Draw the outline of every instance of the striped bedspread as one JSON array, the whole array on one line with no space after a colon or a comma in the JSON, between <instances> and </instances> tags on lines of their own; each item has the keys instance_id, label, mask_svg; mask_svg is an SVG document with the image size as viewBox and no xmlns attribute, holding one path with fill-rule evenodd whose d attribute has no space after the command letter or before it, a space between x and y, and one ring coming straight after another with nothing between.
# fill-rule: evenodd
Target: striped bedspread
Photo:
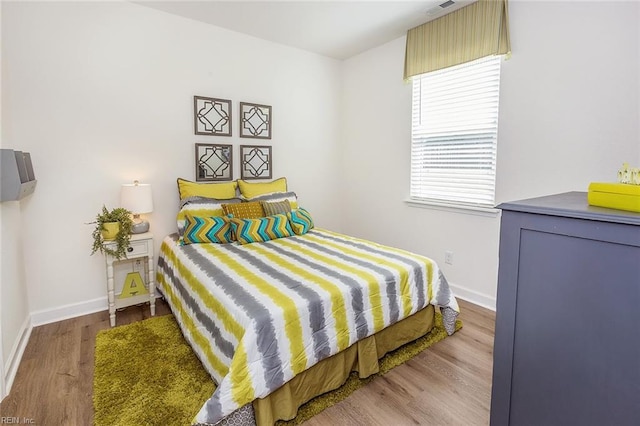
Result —
<instances>
[{"instance_id":1,"label":"striped bedspread","mask_svg":"<svg viewBox=\"0 0 640 426\"><path fill-rule=\"evenodd\" d=\"M324 230L314 229L304 235L245 245L231 244L196 244L180 246L173 235L163 241L158 264L157 283L170 304L183 333L218 386L216 390L194 419L194 423L213 424L257 398L265 397L299 373L330 356L431 304L439 306L453 328L458 305L436 263L422 256Z\"/></svg>"}]
</instances>

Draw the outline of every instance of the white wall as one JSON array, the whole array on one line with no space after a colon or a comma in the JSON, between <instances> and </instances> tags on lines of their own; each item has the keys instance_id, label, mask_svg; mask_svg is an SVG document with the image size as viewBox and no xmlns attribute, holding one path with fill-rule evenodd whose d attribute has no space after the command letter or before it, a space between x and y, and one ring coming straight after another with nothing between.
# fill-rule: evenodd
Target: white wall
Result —
<instances>
[{"instance_id":1,"label":"white wall","mask_svg":"<svg viewBox=\"0 0 640 426\"><path fill-rule=\"evenodd\" d=\"M408 207L410 116L410 87L401 81L405 38L400 38L342 63L128 3L26 3L2 2L2 146L31 151L39 184L34 194L20 203L2 204L0 211L2 247L0 294L2 361L18 344L20 329L29 312L43 318L80 310L87 305L106 308L103 257L90 255L90 222L103 204L117 205L120 184L136 179L153 184L155 210L150 217L158 251L161 237L173 231L177 206L176 177L193 178L193 143L252 143L237 137L237 119L232 138L193 136L192 95L232 98L236 117L239 100L273 105L274 117L273 144L275 177L285 176L319 225L422 253L437 260L460 294L489 306L495 302L499 218ZM497 201L503 201L571 190L584 190L590 181L611 180L622 161L640 162L640 51L639 32L640 8L637 3L557 2L510 2L513 57L503 67L499 137ZM454 266L444 264L444 250L454 251Z\"/></svg>"},{"instance_id":2,"label":"white wall","mask_svg":"<svg viewBox=\"0 0 640 426\"><path fill-rule=\"evenodd\" d=\"M25 276L25 260L29 257L25 255L23 244L23 235L25 228L21 218L21 211L22 203L14 201L0 203L0 241L1 247L0 286L0 316L1 330L0 354L3 367L3 379L6 379L6 384L9 388L17 370L19 360L29 333L29 307L27 297L27 284Z\"/></svg>"},{"instance_id":3,"label":"white wall","mask_svg":"<svg viewBox=\"0 0 640 426\"><path fill-rule=\"evenodd\" d=\"M4 337L1 314L0 316L0 401L4 398L6 394L4 366L4 362L5 358L3 341ZM3 281L2 276L3 271L2 264L2 258L0 255L0 309L4 311L2 292L3 287L2 282ZM2 207L0 207L0 249L2 248L1 244L3 232L2 233L3 223ZM2 4L0 1L0 33L1 31L1 20ZM2 67L2 53L0 48L0 71ZM2 138L0 134L0 148L2 148ZM0 103L0 117L1 115L1 101Z\"/></svg>"},{"instance_id":4,"label":"white wall","mask_svg":"<svg viewBox=\"0 0 640 426\"><path fill-rule=\"evenodd\" d=\"M0 351L0 399L4 397L10 386L15 374L23 345L28 334L29 315L27 295L27 285L25 277L24 254L22 242L22 232L21 207L20 202L2 202L0 206ZM5 136L7 127L3 121L0 137L0 148L13 148ZM6 61L0 51L0 69L4 76ZM2 3L0 3L0 18L2 15ZM0 116L2 109L2 103L0 103Z\"/></svg>"},{"instance_id":5,"label":"white wall","mask_svg":"<svg viewBox=\"0 0 640 426\"><path fill-rule=\"evenodd\" d=\"M504 63L501 91L497 197L501 201L573 190L586 190L590 181L616 181L618 168L625 162L634 163L640 152L640 22L637 2L515 2L510 5L511 31L513 51L512 59Z\"/></svg>"},{"instance_id":6,"label":"white wall","mask_svg":"<svg viewBox=\"0 0 640 426\"><path fill-rule=\"evenodd\" d=\"M586 191L590 181L615 181L617 170L624 161L632 162L640 156L640 71L638 2L534 2L510 1L510 24L513 55L502 67L496 200L500 202L569 191ZM403 37L345 61L344 68L343 100L345 119L343 126L343 163L346 176L344 230L350 233L419 252L436 260L460 295L489 306L495 305L499 228L499 218L472 215L409 207L402 201L408 196L409 176L411 87L402 82L405 39ZM453 265L444 264L444 250L454 251Z\"/></svg>"},{"instance_id":7,"label":"white wall","mask_svg":"<svg viewBox=\"0 0 640 426\"><path fill-rule=\"evenodd\" d=\"M162 237L174 231L178 199L175 178L194 179L194 142L235 144L235 178L239 177L238 144L272 144L274 177L287 176L290 188L298 193L301 205L309 207L319 225L339 230L341 218L333 208L338 177L332 170L338 160L340 71L340 62L129 3L111 2L44 2L40 3L5 3L2 18L2 48L7 72L3 76L3 119L10 117L6 138L31 153L39 186L23 209L21 234L25 248L26 279L30 311L39 318L52 318L63 312L75 312L87 303L106 309L106 283L103 257L90 255L92 227L83 223L91 221L104 203L110 208L118 205L120 185L135 179L152 184L155 208L149 218L158 250ZM193 95L218 97L233 100L234 115L233 138L193 135ZM238 138L238 101L262 103L273 106L273 138L270 142Z\"/></svg>"},{"instance_id":8,"label":"white wall","mask_svg":"<svg viewBox=\"0 0 640 426\"><path fill-rule=\"evenodd\" d=\"M6 393L5 384L4 361L5 359L3 342L4 336L3 332L2 319L0 314L0 402L5 397ZM0 252L0 309L4 311L2 292L3 287L2 282L3 281L2 276L2 257ZM2 213L2 207L0 207L0 251L2 247L1 244L3 232L2 231L3 226ZM0 1L0 32L1 34L2 10L2 4ZM2 67L2 53L0 48L0 74ZM2 137L0 133L0 148L2 148ZM0 101L0 118L2 110ZM0 79L1 81L1 74Z\"/></svg>"}]
</instances>

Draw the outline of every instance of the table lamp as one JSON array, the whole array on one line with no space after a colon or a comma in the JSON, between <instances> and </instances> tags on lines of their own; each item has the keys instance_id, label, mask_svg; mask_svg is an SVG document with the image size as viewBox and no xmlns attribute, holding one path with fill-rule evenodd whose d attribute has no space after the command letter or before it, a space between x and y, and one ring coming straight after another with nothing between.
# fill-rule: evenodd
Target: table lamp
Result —
<instances>
[{"instance_id":1,"label":"table lamp","mask_svg":"<svg viewBox=\"0 0 640 426\"><path fill-rule=\"evenodd\" d=\"M135 180L133 184L123 184L121 190L121 207L122 207L132 212L133 216L133 224L131 234L137 234L147 232L149 229L149 222L140 218L140 214L149 213L153 211L153 205L151 188L151 184L142 184Z\"/></svg>"}]
</instances>

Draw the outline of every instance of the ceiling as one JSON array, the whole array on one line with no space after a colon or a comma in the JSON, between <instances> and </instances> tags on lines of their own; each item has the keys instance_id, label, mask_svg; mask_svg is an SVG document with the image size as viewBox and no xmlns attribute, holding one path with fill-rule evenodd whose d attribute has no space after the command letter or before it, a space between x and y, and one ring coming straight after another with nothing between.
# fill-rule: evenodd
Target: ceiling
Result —
<instances>
[{"instance_id":1,"label":"ceiling","mask_svg":"<svg viewBox=\"0 0 640 426\"><path fill-rule=\"evenodd\" d=\"M443 10L439 5L448 0L406 1L259 1L193 1L189 0L175 1L152 1L140 0L135 3L166 12L278 43L306 50L337 59L345 59L397 38L405 34L407 30L469 4L473 0L461 0Z\"/></svg>"}]
</instances>

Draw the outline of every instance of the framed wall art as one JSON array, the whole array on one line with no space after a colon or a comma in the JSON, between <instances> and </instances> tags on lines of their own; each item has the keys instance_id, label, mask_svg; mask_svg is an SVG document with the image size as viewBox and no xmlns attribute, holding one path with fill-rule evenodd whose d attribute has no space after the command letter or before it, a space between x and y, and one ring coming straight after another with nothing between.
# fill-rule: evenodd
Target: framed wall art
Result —
<instances>
[{"instance_id":1,"label":"framed wall art","mask_svg":"<svg viewBox=\"0 0 640 426\"><path fill-rule=\"evenodd\" d=\"M272 179L272 146L240 145L241 179L247 180L256 179Z\"/></svg>"},{"instance_id":2,"label":"framed wall art","mask_svg":"<svg viewBox=\"0 0 640 426\"><path fill-rule=\"evenodd\" d=\"M233 179L233 157L232 152L233 150L232 145L209 144L195 143L195 167L196 181L228 181Z\"/></svg>"},{"instance_id":3,"label":"framed wall art","mask_svg":"<svg viewBox=\"0 0 640 426\"><path fill-rule=\"evenodd\" d=\"M240 137L247 138L271 139L272 131L272 108L271 106L240 102Z\"/></svg>"},{"instance_id":4,"label":"framed wall art","mask_svg":"<svg viewBox=\"0 0 640 426\"><path fill-rule=\"evenodd\" d=\"M232 136L232 104L231 100L194 96L194 119L195 135L202 135L227 136Z\"/></svg>"}]
</instances>

